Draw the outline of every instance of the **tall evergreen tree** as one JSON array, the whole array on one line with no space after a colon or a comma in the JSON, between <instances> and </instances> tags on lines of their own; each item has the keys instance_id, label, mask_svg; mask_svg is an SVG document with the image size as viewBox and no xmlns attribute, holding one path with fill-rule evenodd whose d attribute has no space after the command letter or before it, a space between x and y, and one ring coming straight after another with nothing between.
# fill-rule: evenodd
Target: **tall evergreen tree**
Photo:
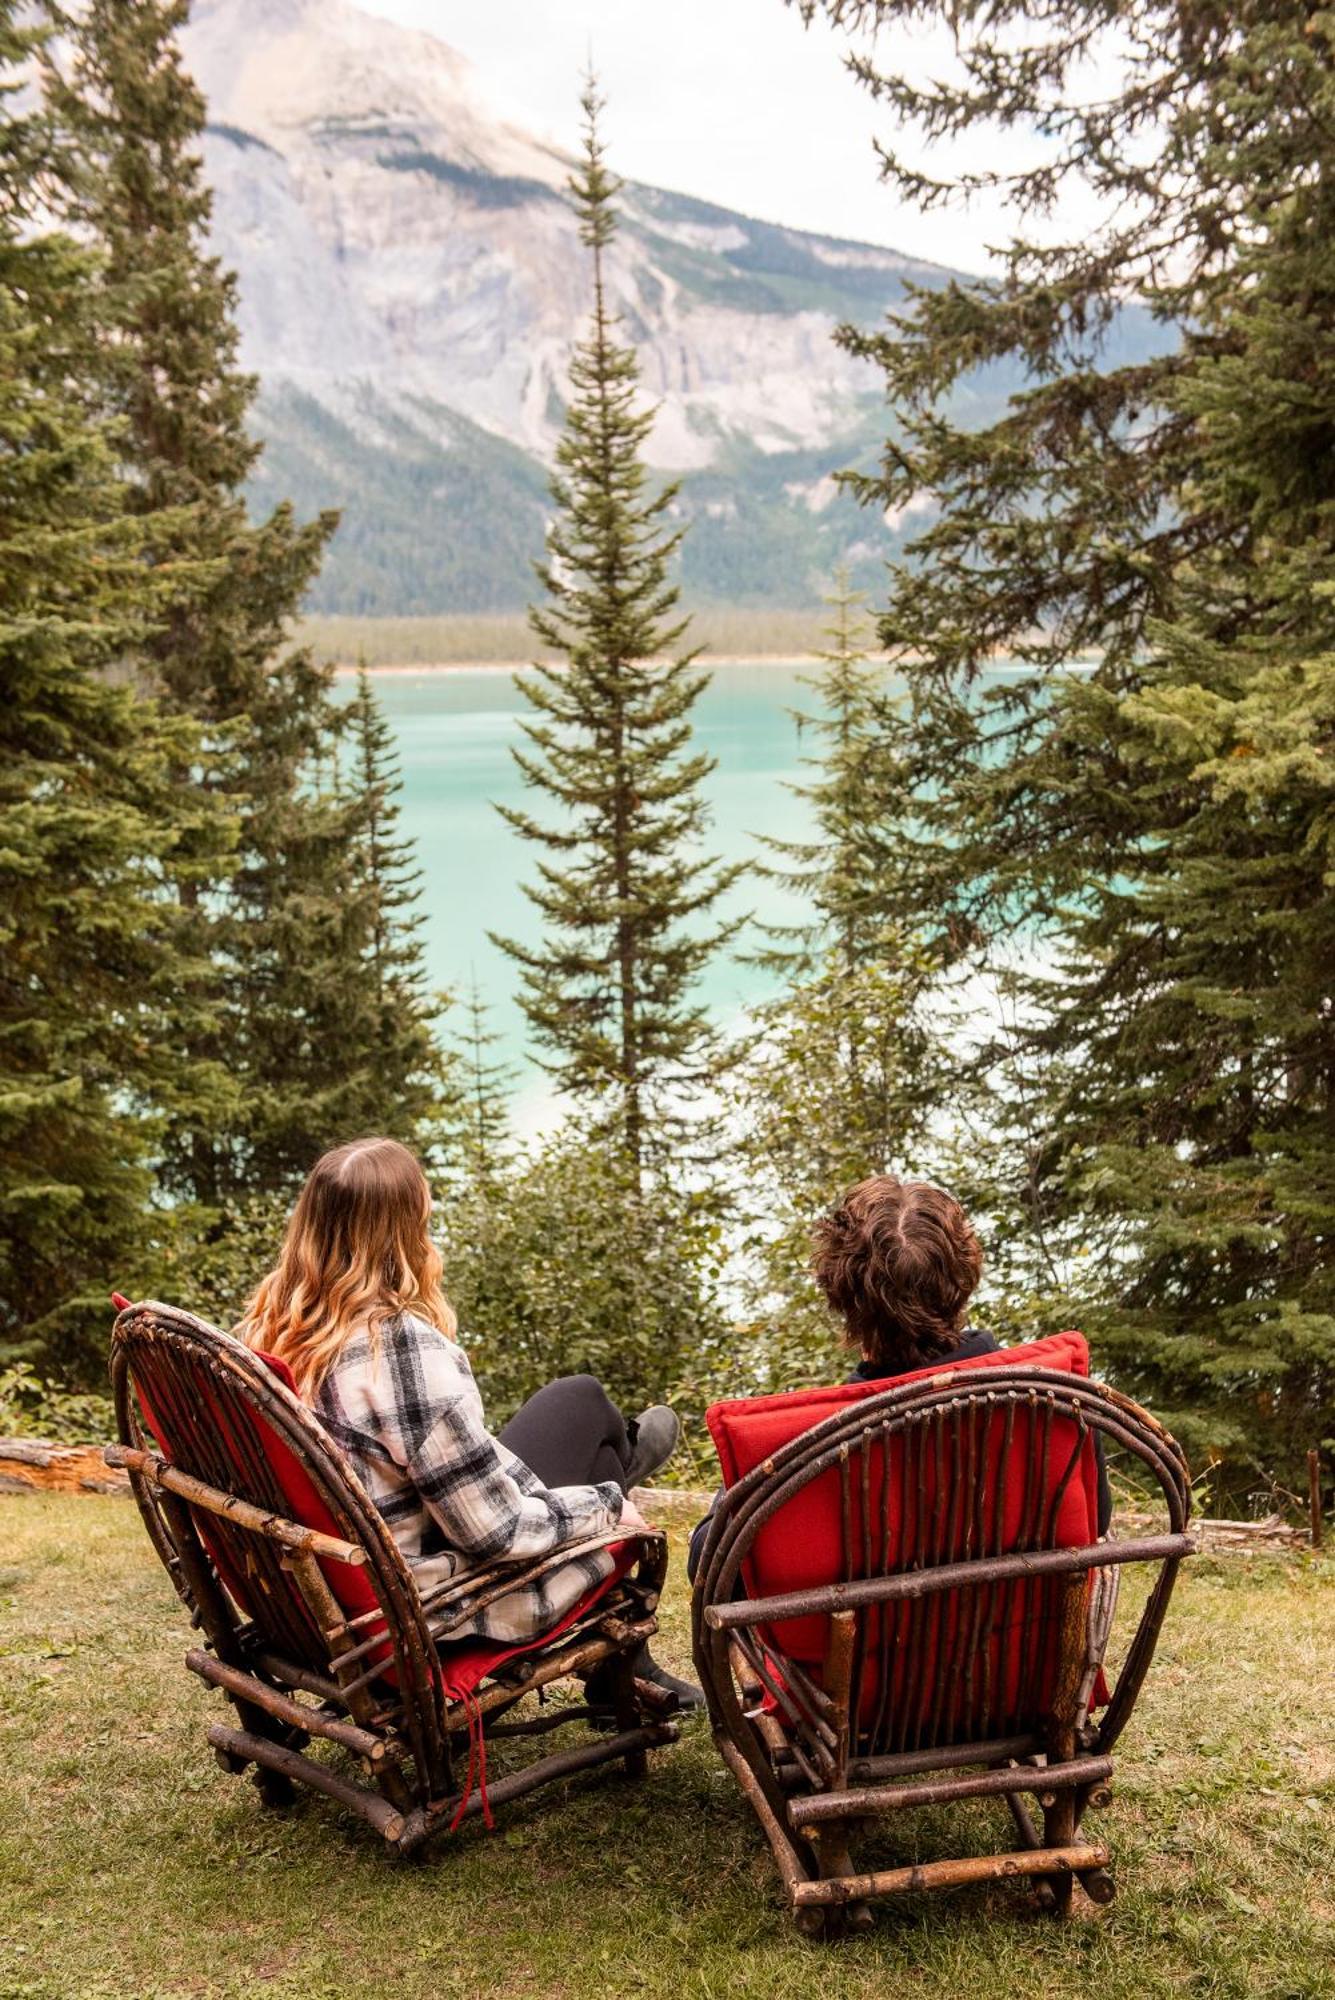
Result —
<instances>
[{"instance_id":1,"label":"tall evergreen tree","mask_svg":"<svg viewBox=\"0 0 1335 2000\"><path fill-rule=\"evenodd\" d=\"M802 916L772 931L762 959L787 977L781 996L759 1010L757 1039L739 1073L736 1106L755 1239L751 1261L756 1309L763 1331L753 1363L759 1381L778 1386L828 1367L837 1338L808 1274L811 1222L842 1187L886 1169L925 1172L931 1116L943 1087L940 1022L928 1016L923 997L933 984L934 962L902 931L888 893L905 779L894 730L895 699L883 665L869 661L860 598L840 571L829 600L832 616L819 671L805 679L818 705L796 719L815 747L804 759L810 776L791 786L815 820L812 837L766 841L778 864L770 870L803 900Z\"/></svg>"},{"instance_id":2,"label":"tall evergreen tree","mask_svg":"<svg viewBox=\"0 0 1335 2000\"><path fill-rule=\"evenodd\" d=\"M68 75L47 71L53 110L77 147L82 169L77 212L104 253L108 301L106 368L117 409L123 414L134 490L141 509L179 508L183 555L214 564L211 589L175 601L151 648L167 700L209 724L225 724L261 706L272 685L286 708L314 708L310 739L317 742L324 717L318 702L328 676L307 673L305 660L278 660L292 618L338 520L333 512L300 526L286 504L259 525L248 518L243 490L262 449L248 429L257 379L238 368L237 281L207 248L213 197L203 177L201 150L207 113L203 96L184 69L177 38L190 13L187 0L87 0L61 17L71 53Z\"/></svg>"},{"instance_id":3,"label":"tall evergreen tree","mask_svg":"<svg viewBox=\"0 0 1335 2000\"><path fill-rule=\"evenodd\" d=\"M452 1047L458 1066L461 1098L460 1153L464 1179L469 1186L486 1190L502 1178L514 1155L510 1119L510 1101L516 1079L515 1068L494 1055L500 1036L490 1025L487 1008L475 979L467 999L464 1029L454 1035Z\"/></svg>"},{"instance_id":4,"label":"tall evergreen tree","mask_svg":"<svg viewBox=\"0 0 1335 2000\"><path fill-rule=\"evenodd\" d=\"M49 98L83 163L73 215L104 251L106 276L103 372L109 408L119 416L135 506L148 515L170 508L173 533L155 539L153 555L165 577L206 567L207 585L176 591L146 651L164 702L203 724L206 761L180 773L182 782L211 784L232 798L241 820L234 864L223 873L201 864L182 892L192 916L198 977L177 990L178 1036L204 1059L228 1095L177 1103L165 1134L165 1177L176 1193L212 1206L260 1182L274 1168L275 1150L251 1144L256 1129L274 1135L301 1084L288 1068L293 1014L337 1014L338 988L349 971L326 949L337 933L339 815L322 778L334 765L337 729L328 672L286 645L287 631L337 520L331 513L300 526L286 505L258 525L249 520L243 490L260 448L246 429L256 382L237 367L236 282L206 247L212 198L200 170L205 103L183 67L176 37L189 12L186 0L91 0L62 17L72 55L66 72L48 65ZM301 1117L277 1150L291 1162L301 1157L309 1122Z\"/></svg>"},{"instance_id":5,"label":"tall evergreen tree","mask_svg":"<svg viewBox=\"0 0 1335 2000\"><path fill-rule=\"evenodd\" d=\"M826 956L850 973L885 954L896 913L886 896L893 873L890 861L906 779L892 739L893 700L884 668L868 660L871 635L862 611L863 595L851 589L846 568L839 570L827 601L831 615L818 672L801 677L816 697L816 710L796 712L799 729L815 746L803 760L812 777L788 788L809 807L815 826L814 836L803 840L768 837L764 844L776 861L769 871L803 900L803 914L794 924L772 927L763 960L791 974L804 977Z\"/></svg>"},{"instance_id":6,"label":"tall evergreen tree","mask_svg":"<svg viewBox=\"0 0 1335 2000\"><path fill-rule=\"evenodd\" d=\"M144 1280L151 1254L152 1110L181 1089L181 1058L164 1031L165 999L183 973L173 891L178 850L218 840L217 820L172 785L173 771L194 753L189 724L164 719L127 676L152 633L163 595L146 555L173 527L169 517L131 514L119 466L120 441L92 394L102 271L96 256L45 221L62 204L70 165L48 116L18 84L40 46L28 9L0 0L0 1343L38 1350L46 1364L86 1374L103 1349L108 1286Z\"/></svg>"},{"instance_id":7,"label":"tall evergreen tree","mask_svg":"<svg viewBox=\"0 0 1335 2000\"><path fill-rule=\"evenodd\" d=\"M359 967L359 976L343 990L343 1025L332 1028L323 1058L333 1076L345 1049L347 1100L335 1120L340 1130L379 1128L430 1155L463 1120L465 1082L458 1057L445 1049L437 1025L449 996L431 990L427 976L419 870L414 849L401 833L400 821L401 774L393 737L363 664L347 712L345 894L339 898L346 924L342 963Z\"/></svg>"},{"instance_id":8,"label":"tall evergreen tree","mask_svg":"<svg viewBox=\"0 0 1335 2000\"><path fill-rule=\"evenodd\" d=\"M757 1034L738 1073L734 1096L739 1157L745 1168L745 1209L751 1230L746 1271L759 1336L749 1352L753 1383L777 1389L828 1373L839 1340L809 1275L812 1223L841 1190L872 1174L893 1171L935 1178L940 1174L940 1139L932 1128L931 1113L945 1086L942 1046L923 1015L923 996L932 968L920 952L891 932L882 932L883 952L848 966L837 944L807 964L804 975L758 1013Z\"/></svg>"},{"instance_id":9,"label":"tall evergreen tree","mask_svg":"<svg viewBox=\"0 0 1335 2000\"><path fill-rule=\"evenodd\" d=\"M507 807L503 815L546 855L528 894L544 919L545 937L537 947L498 939L522 969L524 1012L561 1088L609 1116L633 1177L662 1144L677 1110L718 1076L721 1052L692 986L731 928L716 919L717 901L736 873L698 855L707 817L700 789L713 761L691 748L690 712L707 680L690 652L673 654L687 630L668 573L681 536L664 525L676 488L650 493L642 451L654 414L640 406L636 355L616 341L617 318L608 303L606 258L616 230L616 182L606 169L597 123L601 102L591 78L584 96L584 161L569 185L593 268L593 326L571 361L572 394L551 488L557 511L541 573L548 603L531 613L531 628L562 664L536 667L520 684L536 717L523 724L531 749L515 752L525 779L557 809L547 822Z\"/></svg>"},{"instance_id":10,"label":"tall evergreen tree","mask_svg":"<svg viewBox=\"0 0 1335 2000\"><path fill-rule=\"evenodd\" d=\"M1043 1085L1043 1143L1028 1169L1050 1243L1086 1252L1080 1281L1121 1379L1153 1397L1198 1449L1226 1457L1230 1481L1292 1475L1301 1448L1335 1432L1335 1185L1329 1167L1335 1088L1330 785L1335 499L1332 410L1335 34L1327 17L1283 0L1234 11L1154 3L1133 14L1062 0L1043 14L1010 0L953 11L959 75L925 86L860 65L878 95L933 142L984 126L1040 128L1048 140L1033 167L935 179L892 151L885 169L900 191L930 207L975 187L1005 188L1019 216L1050 213L1071 174L1091 182L1110 219L1078 241L1016 238L997 278L918 294L885 333L845 338L883 365L902 429L863 496L885 506L929 490L941 508L895 576L881 634L909 681L912 703L899 740L914 775L892 886L902 912L950 957L984 962L1008 938L1029 1071ZM1032 380L998 423L970 433L945 400L972 368L1007 355L1024 361ZM1110 335L1136 295L1167 330L1159 356L1127 363ZM889 24L918 14L910 0L828 1L830 16ZM1107 55L1119 82L1094 94L1082 88L1091 54Z\"/></svg>"}]
</instances>

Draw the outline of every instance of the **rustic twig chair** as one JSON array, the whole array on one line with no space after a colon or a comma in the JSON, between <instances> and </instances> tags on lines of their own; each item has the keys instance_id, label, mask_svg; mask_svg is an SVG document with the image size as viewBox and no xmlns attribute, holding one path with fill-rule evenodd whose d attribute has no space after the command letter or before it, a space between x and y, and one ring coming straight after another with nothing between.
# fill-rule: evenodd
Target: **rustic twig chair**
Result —
<instances>
[{"instance_id":1,"label":"rustic twig chair","mask_svg":"<svg viewBox=\"0 0 1335 2000\"><path fill-rule=\"evenodd\" d=\"M457 1635L464 1603L468 1615L572 1551L531 1563L475 1570L423 1595L377 1512L339 1450L269 1362L187 1312L152 1302L127 1305L120 1299L111 1348L120 1444L107 1451L109 1463L126 1468L150 1537L202 1636L184 1662L201 1679L231 1696L239 1727L215 1721L206 1732L223 1767L237 1774L251 1768L265 1803L286 1806L301 1783L336 1800L369 1822L397 1855L411 1855L437 1828L450 1827L558 1778L616 1759L640 1777L649 1747L672 1741L671 1698L634 1677L631 1662L640 1641L652 1634L667 1556L663 1535L606 1535L578 1545L613 1549L615 1572L542 1640L520 1648ZM497 1741L597 1720L586 1704L551 1705L502 1722L528 1694L610 1661L615 1715L611 1729L486 1783L486 1749ZM334 1746L334 1761L306 1753L317 1744Z\"/></svg>"},{"instance_id":2,"label":"rustic twig chair","mask_svg":"<svg viewBox=\"0 0 1335 2000\"><path fill-rule=\"evenodd\" d=\"M1114 1897L1107 1845L1081 1832L1086 1809L1108 1804L1115 1747L1148 1669L1181 1558L1190 1552L1188 1471L1177 1443L1137 1404L1087 1380L1088 1354L1078 1334L897 1381L717 1405L707 1414L728 1481L702 1554L693 1606L695 1656L717 1745L766 1832L798 1926L809 1935L833 1935L871 1922L868 1898L1027 1876L1043 1908L1064 1913L1077 1880L1096 1903ZM849 1849L869 1822L916 1807L980 1798L1005 1802L1015 1837L1000 1850L861 1872ZM1167 1533L1098 1542L1095 1436L1131 1455L1166 1503ZM1116 1579L1127 1562L1159 1566L1111 1694L1101 1673Z\"/></svg>"}]
</instances>

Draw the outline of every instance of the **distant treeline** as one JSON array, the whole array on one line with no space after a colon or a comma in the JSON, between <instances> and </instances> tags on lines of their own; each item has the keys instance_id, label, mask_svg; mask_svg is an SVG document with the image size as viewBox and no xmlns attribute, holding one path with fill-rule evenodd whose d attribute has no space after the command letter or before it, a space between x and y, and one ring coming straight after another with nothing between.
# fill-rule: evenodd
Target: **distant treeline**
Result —
<instances>
[{"instance_id":1,"label":"distant treeline","mask_svg":"<svg viewBox=\"0 0 1335 2000\"><path fill-rule=\"evenodd\" d=\"M343 667L363 661L368 666L455 664L510 664L558 657L535 638L527 615L497 613L404 617L304 616L296 626L296 641L322 662ZM720 658L794 660L808 659L824 647L827 613L821 610L754 610L718 607L692 613L692 642L702 648L703 659Z\"/></svg>"}]
</instances>

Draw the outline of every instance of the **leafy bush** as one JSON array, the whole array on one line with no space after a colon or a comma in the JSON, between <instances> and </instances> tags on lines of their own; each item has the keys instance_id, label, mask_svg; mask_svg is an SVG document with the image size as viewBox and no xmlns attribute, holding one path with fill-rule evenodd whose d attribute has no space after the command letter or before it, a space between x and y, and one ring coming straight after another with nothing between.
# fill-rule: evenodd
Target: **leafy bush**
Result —
<instances>
[{"instance_id":1,"label":"leafy bush","mask_svg":"<svg viewBox=\"0 0 1335 2000\"><path fill-rule=\"evenodd\" d=\"M28 1363L20 1362L0 1368L0 1434L64 1443L98 1443L115 1439L116 1430L113 1406L110 1396L69 1389L42 1379Z\"/></svg>"},{"instance_id":2,"label":"leafy bush","mask_svg":"<svg viewBox=\"0 0 1335 2000\"><path fill-rule=\"evenodd\" d=\"M541 1148L450 1198L443 1216L445 1280L494 1427L546 1381L566 1373L594 1373L628 1413L656 1400L696 1398L728 1368L733 1342L720 1291L727 1246L717 1197L649 1178L639 1193L611 1150L567 1129Z\"/></svg>"}]
</instances>

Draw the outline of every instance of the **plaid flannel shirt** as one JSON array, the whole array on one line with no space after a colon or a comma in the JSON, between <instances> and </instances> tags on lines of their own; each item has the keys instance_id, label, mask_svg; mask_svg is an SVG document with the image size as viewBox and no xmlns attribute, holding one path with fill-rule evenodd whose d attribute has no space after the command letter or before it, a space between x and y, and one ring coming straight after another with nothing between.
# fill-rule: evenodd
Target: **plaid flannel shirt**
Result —
<instances>
[{"instance_id":1,"label":"plaid flannel shirt","mask_svg":"<svg viewBox=\"0 0 1335 2000\"><path fill-rule=\"evenodd\" d=\"M479 1391L464 1351L427 1322L407 1314L383 1329L374 1346L367 1333L353 1335L315 1392L311 1408L345 1453L424 1591L474 1566L534 1559L614 1527L622 1512L623 1494L614 1483L550 1488L488 1432ZM578 1556L495 1600L450 1636L474 1633L514 1643L540 1635L557 1623L614 1566L606 1550Z\"/></svg>"}]
</instances>

